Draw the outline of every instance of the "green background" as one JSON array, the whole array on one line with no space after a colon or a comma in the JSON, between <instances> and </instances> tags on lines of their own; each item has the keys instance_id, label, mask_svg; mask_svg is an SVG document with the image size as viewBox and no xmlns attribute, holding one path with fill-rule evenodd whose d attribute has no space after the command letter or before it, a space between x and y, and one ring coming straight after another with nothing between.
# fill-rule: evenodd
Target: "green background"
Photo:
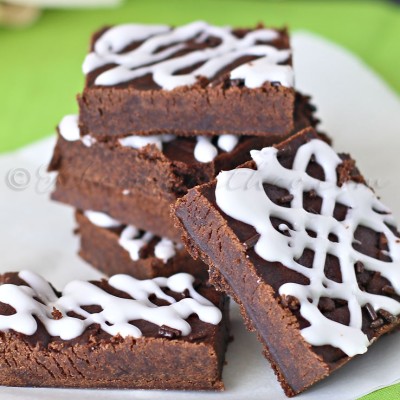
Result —
<instances>
[{"instance_id":1,"label":"green background","mask_svg":"<svg viewBox=\"0 0 400 400\"><path fill-rule=\"evenodd\" d=\"M101 25L128 22L182 24L197 19L203 19L216 24L227 24L241 26L251 26L260 21L270 25L280 26L286 24L293 30L304 29L317 33L342 45L357 55L386 80L393 89L400 93L400 7L388 2L372 1L310 1L294 0L290 1L244 0L163 0L159 1L126 0L121 7L113 9L63 10L46 10L38 22L29 28L17 29L0 28L0 152L14 149L52 133L63 115L77 112L75 96L83 87L81 65L87 49L90 34ZM400 399L400 384L366 396L362 400L391 400Z\"/></svg>"},{"instance_id":2,"label":"green background","mask_svg":"<svg viewBox=\"0 0 400 400\"><path fill-rule=\"evenodd\" d=\"M324 36L344 46L358 55L377 72L396 90L400 93L400 7L388 2L370 1L332 1L202 0L193 1L183 0L163 0L159 1L126 0L121 7L113 9L61 10L46 10L36 25L23 29L12 29L0 28L0 151L12 150L51 133L63 115L77 112L75 96L82 89L83 81L81 65L87 49L90 34L101 25L125 22L143 22L181 24L197 19L204 19L213 23L250 26L261 20L268 25L289 25L291 29L306 29Z\"/></svg>"}]
</instances>

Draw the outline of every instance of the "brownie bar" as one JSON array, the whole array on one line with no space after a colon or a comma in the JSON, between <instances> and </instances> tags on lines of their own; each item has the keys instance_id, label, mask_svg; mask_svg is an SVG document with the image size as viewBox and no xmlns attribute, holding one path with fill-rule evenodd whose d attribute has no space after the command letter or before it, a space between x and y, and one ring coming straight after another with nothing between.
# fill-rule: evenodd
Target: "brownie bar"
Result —
<instances>
[{"instance_id":1,"label":"brownie bar","mask_svg":"<svg viewBox=\"0 0 400 400\"><path fill-rule=\"evenodd\" d=\"M320 140L313 129L307 129L275 147L252 152L253 160L235 170L221 173L216 181L192 189L176 204L176 218L184 233L183 240L194 257L200 257L209 264L211 281L217 288L230 294L240 306L248 329L256 332L264 347L264 354L271 364L286 394L292 396L299 393L336 370L356 355L362 353L383 334L398 326L400 313L399 256L400 237L390 212L377 198L365 182L350 156L343 154L338 155L325 143Z\"/></svg>"},{"instance_id":2,"label":"brownie bar","mask_svg":"<svg viewBox=\"0 0 400 400\"><path fill-rule=\"evenodd\" d=\"M151 281L139 281L127 275L116 275L107 280L91 282L73 281L67 285L62 294L58 293L40 276L30 271L23 271L19 273L8 273L0 276L0 317L2 329L0 333L0 385L12 386L91 388L120 388L199 390L224 390L221 375L228 336L228 298L218 293L210 286L194 283L194 278L187 274L177 274L169 278L157 278Z\"/></svg>"},{"instance_id":3,"label":"brownie bar","mask_svg":"<svg viewBox=\"0 0 400 400\"><path fill-rule=\"evenodd\" d=\"M71 205L78 209L100 211L108 214L126 224L130 224L176 241L180 241L180 232L175 228L170 216L170 206L190 188L214 179L218 171L231 169L249 159L249 151L256 148L260 149L275 142L269 137L244 136L239 138L225 135L208 142L205 138L185 138L177 137L169 140L160 135L149 138L149 142L139 140L137 136L125 137L122 142L118 139L110 139L104 142L87 135L81 139L76 118L68 115L59 126L60 133L49 170L59 172L56 188L51 198ZM315 126L318 122L313 115L315 109L309 102L309 97L296 94L296 130L311 125Z\"/></svg>"},{"instance_id":4,"label":"brownie bar","mask_svg":"<svg viewBox=\"0 0 400 400\"><path fill-rule=\"evenodd\" d=\"M174 225L171 215L171 201L160 196L143 193L138 189L131 189L126 195L119 189L105 185L94 183L87 180L64 175L59 173L57 177L56 187L51 196L52 199L72 206L77 209L84 210L93 210L107 214L127 225L133 225L143 230L152 232L158 236L167 238L176 242L181 242L181 233Z\"/></svg>"},{"instance_id":5,"label":"brownie bar","mask_svg":"<svg viewBox=\"0 0 400 400\"><path fill-rule=\"evenodd\" d=\"M86 83L82 95L78 97L80 116L79 124L84 135L89 134L97 137L122 136L127 134L144 135L171 133L181 136L234 134L239 135L270 135L284 137L292 131L295 94L293 87L293 74L289 38L286 30L268 29L261 25L251 29L236 29L212 26L203 22L194 22L187 25L174 28L166 26L123 25L103 28L93 35L89 52L83 65L83 70L86 75Z\"/></svg>"},{"instance_id":6,"label":"brownie bar","mask_svg":"<svg viewBox=\"0 0 400 400\"><path fill-rule=\"evenodd\" d=\"M79 255L94 267L109 276L119 273L128 274L138 279L147 279L159 276L170 276L176 273L186 272L203 280L208 279L207 266L199 260L194 260L187 252L181 244L174 243L168 239L155 236L147 232L140 232L130 226L123 225L104 214L93 212L76 212L75 216L77 221L80 238L80 248Z\"/></svg>"}]
</instances>

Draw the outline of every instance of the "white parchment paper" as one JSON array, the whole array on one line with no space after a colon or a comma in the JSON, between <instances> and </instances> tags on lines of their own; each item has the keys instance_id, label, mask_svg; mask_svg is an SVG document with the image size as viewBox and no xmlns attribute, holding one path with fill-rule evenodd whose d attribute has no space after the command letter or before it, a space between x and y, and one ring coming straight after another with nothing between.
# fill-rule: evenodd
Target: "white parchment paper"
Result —
<instances>
[{"instance_id":1,"label":"white parchment paper","mask_svg":"<svg viewBox=\"0 0 400 400\"><path fill-rule=\"evenodd\" d=\"M323 123L322 127L333 137L336 149L351 153L370 183L399 217L400 213L400 180L397 172L400 168L400 100L377 76L358 60L341 48L315 36L305 33L297 33L293 39L297 87L301 90L312 95ZM50 158L54 141L53 137L17 151L0 157L0 272L23 269L32 269L42 274L59 288L72 279L95 279L101 275L77 257L78 241L72 233L74 226L72 208L48 201L53 177L45 174L45 167ZM9 400L41 399L48 400L68 400L72 397L77 400L101 399L245 399L281 400L285 397L269 365L261 355L261 347L254 335L245 331L237 308L232 306L232 328L235 339L229 346L224 374L226 389L225 393L187 393L152 391L128 391L0 388L0 397ZM391 334L372 346L366 355L358 357L323 382L298 397L303 400L354 399L362 395L400 380L400 370L398 360L400 353L400 334Z\"/></svg>"}]
</instances>

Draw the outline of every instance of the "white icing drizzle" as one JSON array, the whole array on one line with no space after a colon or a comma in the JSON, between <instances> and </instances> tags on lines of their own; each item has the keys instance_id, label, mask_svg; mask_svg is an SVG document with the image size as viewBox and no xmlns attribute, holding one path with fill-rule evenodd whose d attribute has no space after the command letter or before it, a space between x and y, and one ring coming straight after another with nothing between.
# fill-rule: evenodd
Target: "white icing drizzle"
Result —
<instances>
[{"instance_id":1,"label":"white icing drizzle","mask_svg":"<svg viewBox=\"0 0 400 400\"><path fill-rule=\"evenodd\" d=\"M121 233L119 243L125 250L129 252L130 256L133 261L136 261L140 259L140 250L150 242L154 237L153 233L147 232L140 236L140 231L135 227L131 225L127 225Z\"/></svg>"},{"instance_id":2,"label":"white icing drizzle","mask_svg":"<svg viewBox=\"0 0 400 400\"><path fill-rule=\"evenodd\" d=\"M139 149L144 147L148 145L154 144L161 152L163 148L163 143L167 143L175 139L175 136L171 134L162 134L160 135L144 136L140 136L134 135L126 137L119 139L120 144L125 147L130 147L135 149Z\"/></svg>"},{"instance_id":3,"label":"white icing drizzle","mask_svg":"<svg viewBox=\"0 0 400 400\"><path fill-rule=\"evenodd\" d=\"M219 136L217 140L217 147L212 142L212 138L204 136L197 136L197 142L194 149L194 156L196 160L200 162L205 163L213 161L218 154L218 148L226 152L232 151L236 146L239 140L238 136L230 134L225 134Z\"/></svg>"},{"instance_id":4,"label":"white icing drizzle","mask_svg":"<svg viewBox=\"0 0 400 400\"><path fill-rule=\"evenodd\" d=\"M129 254L132 260L136 261L140 259L140 250L148 244L155 236L155 235L150 232L144 232L131 225L127 225L120 234L119 243ZM176 255L176 250L182 249L182 245L178 243L175 243L165 237L161 237L154 247L154 256L160 259L165 263ZM86 210L84 214L92 224L104 228L114 228L124 226L121 222L111 217L105 213L90 210Z\"/></svg>"},{"instance_id":5,"label":"white icing drizzle","mask_svg":"<svg viewBox=\"0 0 400 400\"><path fill-rule=\"evenodd\" d=\"M283 284L279 290L280 295L292 295L300 301L300 313L311 325L301 331L305 340L312 345L329 345L339 348L349 356L364 353L370 344L367 337L362 331L362 307L368 303L376 310L383 309L395 315L400 314L400 303L389 297L361 291L357 283L354 267L355 262L361 261L367 270L377 271L391 283L397 294L400 294L400 242L386 224L396 226L388 208L381 203L367 186L351 181L344 183L341 187L337 186L336 168L342 161L331 147L322 141L315 139L297 149L292 171L285 168L277 160L277 150L273 148L265 148L260 151L252 151L251 155L257 165L257 171L243 168L221 173L217 177L216 200L221 210L231 217L253 226L260 235L254 251L261 257L269 262L278 262L310 279L310 285L290 283ZM380 233L384 233L388 241L388 254L392 261L384 261L373 258L359 252L353 248L355 230L359 224ZM350 314L349 327L326 318L318 309L318 301L322 297L347 300ZM268 183L287 189L293 197L290 208L282 207L272 202L263 189L263 183ZM327 278L324 273L325 262L327 254L335 255L339 259L342 278L342 283L338 283ZM309 213L303 209L303 192L315 191L322 200L321 215ZM324 170L325 181L321 181L310 176L305 172L312 155ZM315 252L312 268L307 268L294 261L302 255L305 247ZM349 207L345 220L337 221L333 216L333 211L337 202ZM279 225L279 231L275 230L269 217L277 217L291 224L293 229L284 224ZM331 233L335 234L339 239L338 243L330 241L327 236ZM306 228L316 232L318 237L314 238L307 234ZM290 236L283 235L283 231L289 232Z\"/></svg>"},{"instance_id":6,"label":"white icing drizzle","mask_svg":"<svg viewBox=\"0 0 400 400\"><path fill-rule=\"evenodd\" d=\"M81 137L80 133L80 129L78 123L78 115L65 115L61 121L58 126L60 135L67 141L75 141L80 140L87 147L91 147L95 142L96 144L96 139L90 135L86 135Z\"/></svg>"},{"instance_id":7,"label":"white icing drizzle","mask_svg":"<svg viewBox=\"0 0 400 400\"><path fill-rule=\"evenodd\" d=\"M93 136L89 135L86 135L81 138L82 143L87 147L91 147L93 144L97 142L97 141Z\"/></svg>"},{"instance_id":8,"label":"white icing drizzle","mask_svg":"<svg viewBox=\"0 0 400 400\"><path fill-rule=\"evenodd\" d=\"M91 223L97 226L104 228L112 228L119 227L123 224L122 223L115 219L104 213L90 210L84 211L84 215L88 218Z\"/></svg>"},{"instance_id":9,"label":"white icing drizzle","mask_svg":"<svg viewBox=\"0 0 400 400\"><path fill-rule=\"evenodd\" d=\"M290 50L280 50L272 46L256 43L261 41L270 42L278 37L278 32L268 29L260 29L250 32L242 38L236 38L229 27L218 27L199 21L169 30L164 26L120 25L109 29L97 40L94 46L94 51L88 54L83 64L83 72L86 74L110 63L118 65L100 74L95 81L95 85L116 85L151 73L155 83L165 90L171 90L181 86L194 85L200 75L211 79L223 68L242 56L260 56L257 60L242 65L231 71L231 79L239 78L244 79L245 86L258 87L267 82L279 82L285 86L291 87L293 83L293 72L290 66L277 65L289 60ZM215 47L194 51L178 57L167 59L179 51L186 48L185 41L193 39L201 43L211 36L219 38L222 42ZM118 54L128 43L145 40L140 46L130 51ZM193 66L199 63L204 63L199 67L187 74L175 75L177 71Z\"/></svg>"},{"instance_id":10,"label":"white icing drizzle","mask_svg":"<svg viewBox=\"0 0 400 400\"><path fill-rule=\"evenodd\" d=\"M222 150L226 152L231 152L236 146L239 140L239 136L230 134L224 134L219 136L217 143L218 147Z\"/></svg>"},{"instance_id":11,"label":"white icing drizzle","mask_svg":"<svg viewBox=\"0 0 400 400\"><path fill-rule=\"evenodd\" d=\"M166 238L162 238L155 246L154 253L156 257L162 260L163 260L165 264L170 258L174 257L176 253L175 249L176 245L170 240Z\"/></svg>"},{"instance_id":12,"label":"white icing drizzle","mask_svg":"<svg viewBox=\"0 0 400 400\"><path fill-rule=\"evenodd\" d=\"M110 286L129 294L133 299L120 298L110 294L89 282L75 280L66 285L60 298L55 295L50 285L42 277L31 271L21 271L18 276L30 286L19 286L12 284L4 284L0 286L0 301L10 305L16 310L15 314L8 316L0 316L0 330L6 332L12 329L26 335L33 335L37 329L37 323L34 316L40 320L50 335L59 337L63 340L71 340L81 335L88 326L94 323L99 324L102 330L114 336L118 334L124 337L131 336L137 338L142 336L140 329L128 322L142 319L160 326L164 325L181 331L184 336L190 334L191 328L186 319L192 314L197 314L201 321L215 325L219 323L222 317L221 311L193 288L194 277L185 273L176 274L168 278L157 278L141 281L127 275L115 275L109 279ZM182 293L187 289L191 297L177 301L163 292L160 288L168 288L175 292ZM153 294L171 304L165 306L157 306L148 299ZM102 308L101 312L90 314L81 307L95 304ZM53 307L63 314L61 319L52 318ZM80 319L68 316L67 312L75 312L85 319ZM44 303L37 301L35 297L39 299Z\"/></svg>"},{"instance_id":13,"label":"white icing drizzle","mask_svg":"<svg viewBox=\"0 0 400 400\"><path fill-rule=\"evenodd\" d=\"M194 156L197 161L204 163L211 162L218 155L218 151L217 147L222 150L228 152L232 151L236 146L240 138L230 134L219 135L216 148L211 142L211 138L203 136L198 136L196 145L194 151ZM170 134L161 134L159 135L141 136L133 135L118 139L119 144L124 147L140 149L148 145L155 145L161 151L163 151L163 144L175 140L177 136ZM60 134L65 140L72 141L80 140L86 147L90 147L98 141L91 135L80 136L80 130L78 124L78 115L66 115L59 124L59 130ZM129 194L125 190L122 194Z\"/></svg>"},{"instance_id":14,"label":"white icing drizzle","mask_svg":"<svg viewBox=\"0 0 400 400\"><path fill-rule=\"evenodd\" d=\"M119 139L120 144L125 147L130 147L135 149L139 149L152 144L156 146L161 152L163 149L163 143L167 143L177 138L173 135L169 134L161 134L163 135L143 136L138 136L134 135ZM194 156L197 161L204 163L213 161L218 154L218 148L211 142L212 138L204 136L197 136L197 142L194 149ZM218 137L217 146L222 150L228 152L232 151L236 146L239 140L239 137L231 134L225 134Z\"/></svg>"},{"instance_id":15,"label":"white icing drizzle","mask_svg":"<svg viewBox=\"0 0 400 400\"><path fill-rule=\"evenodd\" d=\"M59 124L59 131L61 135L65 140L70 141L75 141L80 139L80 130L78 124L78 115L65 115Z\"/></svg>"},{"instance_id":16,"label":"white icing drizzle","mask_svg":"<svg viewBox=\"0 0 400 400\"><path fill-rule=\"evenodd\" d=\"M218 151L216 147L211 143L211 138L204 136L198 136L197 138L197 142L194 149L194 156L196 160L200 162L205 163L213 161L216 156L218 155Z\"/></svg>"}]
</instances>

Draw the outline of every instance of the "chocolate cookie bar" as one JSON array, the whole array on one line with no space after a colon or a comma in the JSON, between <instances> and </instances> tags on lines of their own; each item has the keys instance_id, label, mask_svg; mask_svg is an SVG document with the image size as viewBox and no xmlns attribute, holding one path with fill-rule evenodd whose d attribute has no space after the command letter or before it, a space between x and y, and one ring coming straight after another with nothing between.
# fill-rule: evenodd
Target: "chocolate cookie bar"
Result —
<instances>
[{"instance_id":1,"label":"chocolate cookie bar","mask_svg":"<svg viewBox=\"0 0 400 400\"><path fill-rule=\"evenodd\" d=\"M102 213L90 211L76 212L75 216L78 224L78 230L80 238L80 256L94 267L109 276L119 273L128 274L138 279L147 279L162 276L167 277L179 272L186 272L203 280L208 279L207 266L199 260L194 260L180 243L175 243L168 239L155 236L149 232L143 232L130 225L126 226Z\"/></svg>"},{"instance_id":2,"label":"chocolate cookie bar","mask_svg":"<svg viewBox=\"0 0 400 400\"><path fill-rule=\"evenodd\" d=\"M389 209L384 206L368 186L349 155L336 153L329 145L320 140L313 129L306 129L281 144L251 152L253 160L234 170L220 173L214 182L191 189L176 205L176 219L185 232L183 238L192 256L199 256L209 264L211 282L219 289L228 293L239 303L248 328L256 332L264 347L264 354L271 364L286 394L293 397L348 362L352 357L366 352L369 346L385 333L398 326L400 310L400 237Z\"/></svg>"},{"instance_id":3,"label":"chocolate cookie bar","mask_svg":"<svg viewBox=\"0 0 400 400\"><path fill-rule=\"evenodd\" d=\"M127 275L115 275L107 281L73 281L66 285L62 293L58 293L41 277L32 271L22 271L18 273L8 273L0 276L0 385L12 386L90 388L119 388L198 390L224 390L221 375L228 336L228 299L206 284L197 284L194 277L184 273L176 274L168 278L158 278L141 281Z\"/></svg>"},{"instance_id":4,"label":"chocolate cookie bar","mask_svg":"<svg viewBox=\"0 0 400 400\"><path fill-rule=\"evenodd\" d=\"M170 206L190 188L214 179L219 171L233 168L248 160L250 149L260 149L276 142L270 137L266 137L222 135L211 140L205 137L191 138L174 137L170 135L157 135L149 137L129 136L122 138L111 138L106 141L100 141L89 135L81 136L76 116L66 116L59 125L59 138L48 170L59 172L56 188L51 198L71 205L78 209L101 211L126 224L130 224L176 241L180 241L180 232L175 228L170 216ZM313 114L314 108L310 105L308 97L296 94L296 129L318 124Z\"/></svg>"},{"instance_id":5,"label":"chocolate cookie bar","mask_svg":"<svg viewBox=\"0 0 400 400\"><path fill-rule=\"evenodd\" d=\"M284 137L292 131L294 126L293 118L295 97L289 38L286 30L268 29L261 25L251 29L235 29L215 26L199 21L175 28L163 25L149 25L127 24L104 28L93 35L89 52L83 64L83 71L86 75L86 83L82 95L78 97L80 116L79 122L83 135L90 134L97 137L123 136L127 134L148 135L171 133L181 136L230 134L237 135L268 135Z\"/></svg>"}]
</instances>

